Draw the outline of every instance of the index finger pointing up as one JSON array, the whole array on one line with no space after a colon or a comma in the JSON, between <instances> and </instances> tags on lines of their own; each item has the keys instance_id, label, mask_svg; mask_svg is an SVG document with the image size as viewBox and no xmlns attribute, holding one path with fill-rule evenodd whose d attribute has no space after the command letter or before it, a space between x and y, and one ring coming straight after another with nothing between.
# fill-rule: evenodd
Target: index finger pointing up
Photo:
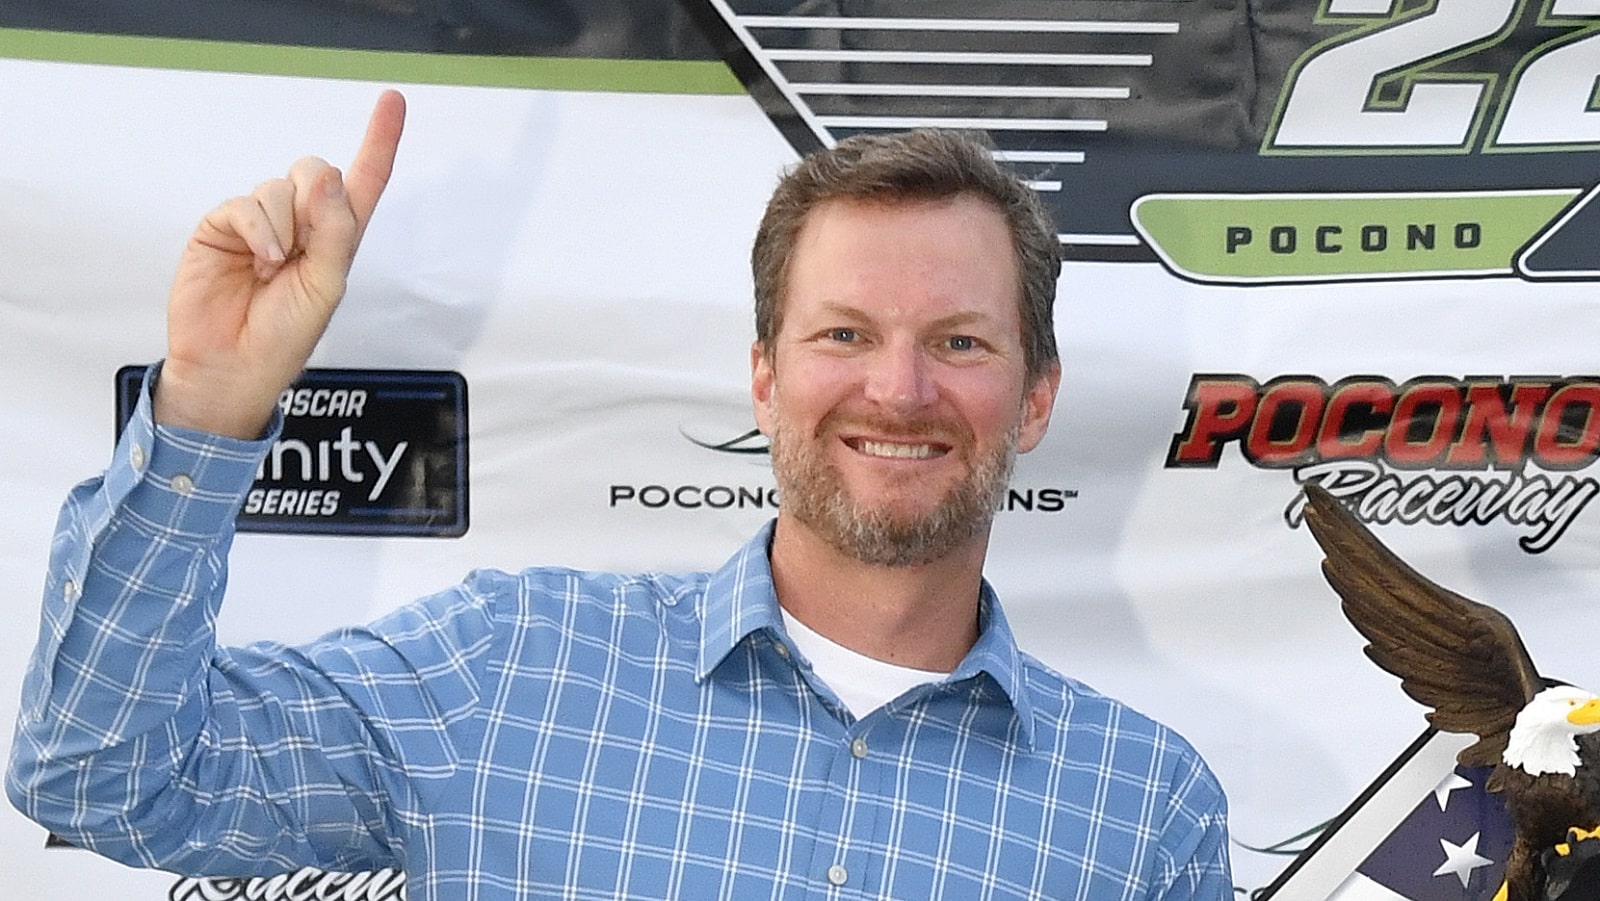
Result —
<instances>
[{"instance_id":1,"label":"index finger pointing up","mask_svg":"<svg viewBox=\"0 0 1600 901\"><path fill-rule=\"evenodd\" d=\"M345 186L356 221L358 232L363 232L390 178L405 119L406 106L404 96L395 90L387 90L378 99L359 149L345 173Z\"/></svg>"}]
</instances>

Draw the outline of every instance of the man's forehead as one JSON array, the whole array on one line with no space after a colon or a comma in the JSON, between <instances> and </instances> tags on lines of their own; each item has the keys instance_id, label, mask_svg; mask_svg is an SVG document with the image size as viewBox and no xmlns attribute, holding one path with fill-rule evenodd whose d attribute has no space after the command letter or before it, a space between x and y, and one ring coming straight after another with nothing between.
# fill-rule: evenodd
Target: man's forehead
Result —
<instances>
[{"instance_id":1,"label":"man's forehead","mask_svg":"<svg viewBox=\"0 0 1600 901\"><path fill-rule=\"evenodd\" d=\"M968 263L970 269L990 269L992 261L1002 256L1011 263L1008 274L1020 284L1021 273L1010 226L999 208L979 195L966 193L936 198L879 200L835 199L811 209L802 224L788 260L788 283L800 270L813 277L849 276L854 270L845 266L871 268L880 253L903 247L940 252L932 258ZM815 251L824 246L831 255L823 264L816 265ZM909 236L906 245L897 244L898 236Z\"/></svg>"}]
</instances>

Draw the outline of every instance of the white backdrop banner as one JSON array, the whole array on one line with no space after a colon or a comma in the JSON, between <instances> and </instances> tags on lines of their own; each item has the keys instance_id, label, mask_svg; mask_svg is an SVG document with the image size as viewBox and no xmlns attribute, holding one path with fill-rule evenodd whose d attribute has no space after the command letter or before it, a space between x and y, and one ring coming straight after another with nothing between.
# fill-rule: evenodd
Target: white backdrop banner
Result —
<instances>
[{"instance_id":1,"label":"white backdrop banner","mask_svg":"<svg viewBox=\"0 0 1600 901\"><path fill-rule=\"evenodd\" d=\"M1600 442L1600 244L1587 202L1597 172L1600 12L1585 4L1325 2L1262 30L1220 4L1173 4L1170 27L1149 23L1152 4L1083 2L1101 28L1046 26L1027 3L998 25L928 25L775 22L714 0L698 10L750 92L725 75L705 90L438 78L403 53L364 78L83 62L42 33L0 32L0 263L0 586L0 721L14 719L58 501L109 457L126 370L161 358L166 283L198 216L310 153L347 162L380 89L403 88L411 108L396 173L363 244L347 298L311 365L326 372L297 399L296 440L263 473L253 527L236 541L222 640L299 640L377 615L485 566L565 565L624 570L714 568L776 509L769 467L749 431L750 241L768 191L801 151L858 131L928 122L985 128L1058 214L1067 258L1055 320L1066 374L1050 437L1020 462L987 570L1026 648L1046 662L1174 726L1202 750L1230 794L1237 885L1263 889L1289 864L1284 843L1339 815L1418 736L1424 712L1369 660L1317 568L1322 554L1300 520L1300 483L1317 480L1352 502L1385 542L1429 577L1510 613L1546 675L1600 686L1590 635L1600 634L1600 485L1594 465ZM0 812L0 894L49 900L400 897L393 874L292 874L252 884L137 872L46 842L45 832L8 808ZM1248 76L1229 57L1250 36L1280 43L1280 63Z\"/></svg>"}]
</instances>

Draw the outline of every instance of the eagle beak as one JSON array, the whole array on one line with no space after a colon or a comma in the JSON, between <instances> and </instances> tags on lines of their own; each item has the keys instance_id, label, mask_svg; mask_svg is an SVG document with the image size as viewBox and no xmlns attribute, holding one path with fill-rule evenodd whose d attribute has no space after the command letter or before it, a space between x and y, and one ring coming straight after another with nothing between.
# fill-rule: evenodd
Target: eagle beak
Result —
<instances>
[{"instance_id":1,"label":"eagle beak","mask_svg":"<svg viewBox=\"0 0 1600 901\"><path fill-rule=\"evenodd\" d=\"M1567 719L1571 724L1579 726L1591 726L1600 724L1600 698L1596 698L1571 710L1567 715Z\"/></svg>"}]
</instances>

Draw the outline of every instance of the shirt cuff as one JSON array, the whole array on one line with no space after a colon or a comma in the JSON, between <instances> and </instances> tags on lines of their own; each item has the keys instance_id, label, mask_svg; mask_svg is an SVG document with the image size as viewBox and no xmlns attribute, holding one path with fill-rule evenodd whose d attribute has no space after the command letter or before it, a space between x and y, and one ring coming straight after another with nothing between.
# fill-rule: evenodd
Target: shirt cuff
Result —
<instances>
[{"instance_id":1,"label":"shirt cuff","mask_svg":"<svg viewBox=\"0 0 1600 901\"><path fill-rule=\"evenodd\" d=\"M230 530L256 477L260 464L282 431L283 413L275 409L263 439L248 441L175 426L157 425L153 420L152 394L160 373L159 362L148 371L136 406L119 440L103 482L112 507L171 533L206 542Z\"/></svg>"}]
</instances>

